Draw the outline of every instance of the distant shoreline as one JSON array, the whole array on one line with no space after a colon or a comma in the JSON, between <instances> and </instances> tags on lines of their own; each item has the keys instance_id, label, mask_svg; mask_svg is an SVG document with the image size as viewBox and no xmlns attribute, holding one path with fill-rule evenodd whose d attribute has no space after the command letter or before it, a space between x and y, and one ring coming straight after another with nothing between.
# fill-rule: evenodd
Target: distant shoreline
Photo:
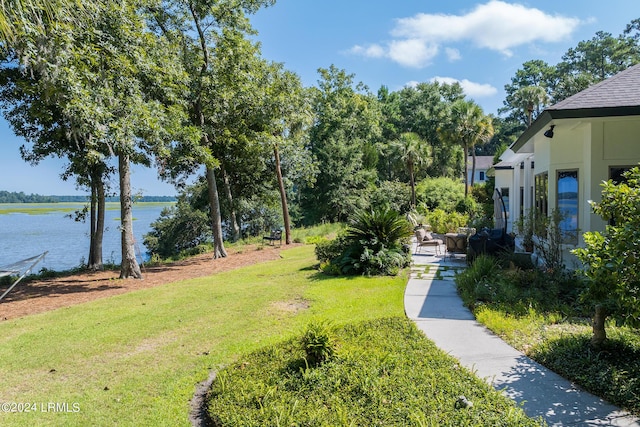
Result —
<instances>
[{"instance_id":1,"label":"distant shoreline","mask_svg":"<svg viewBox=\"0 0 640 427\"><path fill-rule=\"evenodd\" d=\"M67 196L53 195L25 194L24 192L10 192L0 190L0 203L4 204L9 203L85 203L89 201L89 195L65 195ZM141 196L139 197L134 197L136 202L160 202L165 203L178 201L175 196ZM119 202L119 196L112 196L110 197L106 197L106 202Z\"/></svg>"}]
</instances>

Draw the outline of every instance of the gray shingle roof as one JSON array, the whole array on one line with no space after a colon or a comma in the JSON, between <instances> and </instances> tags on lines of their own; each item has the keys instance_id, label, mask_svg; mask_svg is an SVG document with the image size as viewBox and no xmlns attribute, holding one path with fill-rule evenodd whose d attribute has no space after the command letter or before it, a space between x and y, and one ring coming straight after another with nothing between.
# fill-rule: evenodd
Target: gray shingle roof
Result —
<instances>
[{"instance_id":1,"label":"gray shingle roof","mask_svg":"<svg viewBox=\"0 0 640 427\"><path fill-rule=\"evenodd\" d=\"M610 108L640 106L640 64L637 64L572 96L549 107L548 110L565 110Z\"/></svg>"},{"instance_id":2,"label":"gray shingle roof","mask_svg":"<svg viewBox=\"0 0 640 427\"><path fill-rule=\"evenodd\" d=\"M476 170L488 169L492 167L493 165L493 156L476 156ZM467 163L467 168L471 168L473 160L471 155L470 157L469 155Z\"/></svg>"},{"instance_id":3,"label":"gray shingle roof","mask_svg":"<svg viewBox=\"0 0 640 427\"><path fill-rule=\"evenodd\" d=\"M631 116L640 116L640 64L637 64L566 99L545 109L536 119L532 125L522 133L510 148L516 152L525 145L527 141L539 132L544 131L553 120L558 119L593 118Z\"/></svg>"}]
</instances>

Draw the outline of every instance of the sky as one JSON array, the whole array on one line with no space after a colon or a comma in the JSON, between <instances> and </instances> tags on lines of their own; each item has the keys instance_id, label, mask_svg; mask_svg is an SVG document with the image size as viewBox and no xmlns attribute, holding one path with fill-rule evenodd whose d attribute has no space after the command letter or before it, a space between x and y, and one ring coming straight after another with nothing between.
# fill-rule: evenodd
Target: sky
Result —
<instances>
[{"instance_id":1,"label":"sky","mask_svg":"<svg viewBox=\"0 0 640 427\"><path fill-rule=\"evenodd\" d=\"M277 0L275 5L262 9L250 18L265 59L284 63L285 68L298 74L306 87L316 85L319 77L317 70L333 65L354 75L354 81L363 83L374 93L383 85L394 91L421 82L460 82L468 98L477 102L487 114L496 114L505 99L504 88L525 62L539 58L551 65L556 65L567 50L603 31L618 37L630 21L640 17L640 2L636 0L539 0L535 1L407 0ZM3 177L0 190L50 195L85 194L69 182L63 182L59 177L63 163L58 160L48 160L33 168L20 158L19 147L25 142L13 135L5 120L0 117L0 172ZM147 195L172 195L176 193L172 186L159 181L153 169L136 168L131 179L134 191Z\"/></svg>"}]
</instances>

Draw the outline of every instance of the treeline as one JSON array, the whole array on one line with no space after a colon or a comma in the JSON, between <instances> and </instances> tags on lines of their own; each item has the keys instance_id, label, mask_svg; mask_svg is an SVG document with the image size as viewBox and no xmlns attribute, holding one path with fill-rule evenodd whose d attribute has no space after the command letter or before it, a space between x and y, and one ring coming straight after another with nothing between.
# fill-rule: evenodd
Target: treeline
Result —
<instances>
[{"instance_id":1,"label":"treeline","mask_svg":"<svg viewBox=\"0 0 640 427\"><path fill-rule=\"evenodd\" d=\"M26 194L23 192L18 192L0 191L0 203L76 203L88 202L88 196L78 195L67 195L60 196L54 195L50 196L35 194ZM172 196L142 196L136 199L137 202L163 202L167 203L176 201L176 198ZM107 197L106 202L119 202L119 197Z\"/></svg>"},{"instance_id":2,"label":"treeline","mask_svg":"<svg viewBox=\"0 0 640 427\"><path fill-rule=\"evenodd\" d=\"M464 185L460 209L471 211L466 176L469 156L496 153L511 143L545 106L639 61L640 24L636 19L619 38L604 32L568 51L558 66L532 61L524 64L506 88L507 96L501 118L485 112L467 96L460 84L421 83L393 91L383 85L375 92L355 80L355 76L334 66L319 69L317 85L305 88L298 76L280 64L266 59L253 39L249 16L274 2L270 0L249 0L238 2L155 1L85 2L81 11L71 1L52 2L46 20L25 2L4 11L7 28L0 29L0 109L14 132L28 142L20 150L25 161L35 164L50 156L67 161L61 175L91 192L93 218L88 266L101 269L101 213L116 181L122 202L121 226L123 233L121 278L142 277L134 252L132 207L131 164L156 165L160 177L184 189L175 208L165 215L181 241L171 247L189 246L205 238L213 242L213 258L226 257L224 241L282 226L286 243L291 243L291 226L348 220L357 211L383 206L404 214L425 203L425 181L439 177ZM166 230L159 221L157 232L160 239ZM184 187L196 175L200 175L192 187ZM208 238L195 223L211 231Z\"/></svg>"}]
</instances>

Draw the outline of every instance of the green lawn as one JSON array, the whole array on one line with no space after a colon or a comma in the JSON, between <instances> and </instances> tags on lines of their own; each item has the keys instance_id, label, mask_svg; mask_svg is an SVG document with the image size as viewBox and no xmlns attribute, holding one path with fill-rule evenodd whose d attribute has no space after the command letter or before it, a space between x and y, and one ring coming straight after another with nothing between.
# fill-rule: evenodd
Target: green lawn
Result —
<instances>
[{"instance_id":1,"label":"green lawn","mask_svg":"<svg viewBox=\"0 0 640 427\"><path fill-rule=\"evenodd\" d=\"M109 425L188 425L188 403L194 392L196 384L206 378L210 369L217 369L234 361L240 355L298 334L311 319L329 318L336 324L393 316L403 316L403 292L407 277L387 278L324 278L311 267L316 263L312 245L282 251L282 259L208 277L171 284L15 320L0 322L0 398L2 402L35 403L38 411L26 413L0 413L0 426L62 425L66 426ZM67 404L69 412L42 412L50 403Z\"/></svg>"}]
</instances>

